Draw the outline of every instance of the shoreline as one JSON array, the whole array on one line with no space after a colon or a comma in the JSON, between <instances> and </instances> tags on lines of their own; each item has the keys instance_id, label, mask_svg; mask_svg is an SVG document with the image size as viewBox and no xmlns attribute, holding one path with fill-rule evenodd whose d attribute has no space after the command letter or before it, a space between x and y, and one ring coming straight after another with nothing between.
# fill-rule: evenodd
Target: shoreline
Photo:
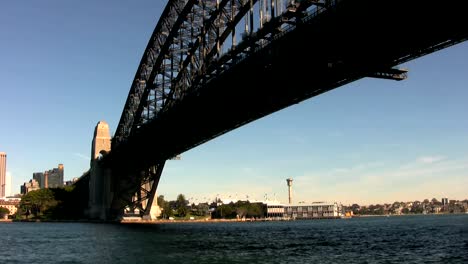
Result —
<instances>
[{"instance_id":1,"label":"shoreline","mask_svg":"<svg viewBox=\"0 0 468 264\"><path fill-rule=\"evenodd\" d=\"M264 218L254 219L192 219L194 220L186 219L176 219L172 220L166 219L149 220L137 219L108 220L85 219L69 220L54 220L26 219L17 220L15 219L0 219L0 223L11 223L15 222L32 223L90 223L113 224L167 224L190 223L233 223L237 222L241 223L244 222L248 223L259 222L272 222L295 221L304 221L319 220L330 219L328 220L339 219L365 218L382 217L393 217L416 216L438 216L461 215L466 215L467 213L451 213L449 214L413 214L391 215L353 215L352 217L332 218L302 219L268 219Z\"/></svg>"}]
</instances>

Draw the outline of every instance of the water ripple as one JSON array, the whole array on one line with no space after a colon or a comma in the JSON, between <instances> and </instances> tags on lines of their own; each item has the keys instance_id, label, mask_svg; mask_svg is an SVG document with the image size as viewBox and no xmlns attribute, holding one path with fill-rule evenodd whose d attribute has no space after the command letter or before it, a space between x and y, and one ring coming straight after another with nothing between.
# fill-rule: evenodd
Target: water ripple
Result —
<instances>
[{"instance_id":1,"label":"water ripple","mask_svg":"<svg viewBox=\"0 0 468 264\"><path fill-rule=\"evenodd\" d=\"M278 263L468 263L468 215L445 215L441 216L419 216L302 221L284 222L220 223L200 223L137 225L119 225L72 223L16 223L0 224L1 241L0 263Z\"/></svg>"}]
</instances>

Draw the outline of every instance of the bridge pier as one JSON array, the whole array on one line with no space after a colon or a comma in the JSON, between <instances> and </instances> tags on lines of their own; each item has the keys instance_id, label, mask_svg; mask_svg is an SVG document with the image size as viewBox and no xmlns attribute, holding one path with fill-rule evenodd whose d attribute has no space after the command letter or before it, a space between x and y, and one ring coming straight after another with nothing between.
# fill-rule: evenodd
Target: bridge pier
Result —
<instances>
[{"instance_id":1,"label":"bridge pier","mask_svg":"<svg viewBox=\"0 0 468 264\"><path fill-rule=\"evenodd\" d=\"M109 219L110 214L109 209L113 198L112 185L112 170L109 164L102 162L102 158L110 152L111 148L111 140L108 123L99 120L95 128L91 151L91 159L90 163L91 167L90 171L89 188L88 211L88 217L91 219L96 219L105 220Z\"/></svg>"},{"instance_id":2,"label":"bridge pier","mask_svg":"<svg viewBox=\"0 0 468 264\"><path fill-rule=\"evenodd\" d=\"M113 198L112 185L112 170L104 164L100 163L99 160L95 160L91 166L90 177L89 195L89 199L88 206L89 204L88 217L91 219L107 220L111 218L110 206Z\"/></svg>"},{"instance_id":3,"label":"bridge pier","mask_svg":"<svg viewBox=\"0 0 468 264\"><path fill-rule=\"evenodd\" d=\"M154 220L160 215L161 211L157 204L156 191L161 174L164 167L165 161L158 161L155 165L145 169L131 167L137 161L129 159L121 160L112 158L111 149L111 140L108 123L101 121L96 126L92 143L91 164L89 184L89 194L87 215L90 219L109 220L117 220L128 214L133 216L138 215L143 219L150 220Z\"/></svg>"}]
</instances>

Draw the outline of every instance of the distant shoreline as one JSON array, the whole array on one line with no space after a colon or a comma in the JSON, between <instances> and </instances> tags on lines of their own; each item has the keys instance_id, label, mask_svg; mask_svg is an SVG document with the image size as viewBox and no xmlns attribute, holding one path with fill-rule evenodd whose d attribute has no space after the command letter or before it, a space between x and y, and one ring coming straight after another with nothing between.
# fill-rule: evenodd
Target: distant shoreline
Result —
<instances>
[{"instance_id":1,"label":"distant shoreline","mask_svg":"<svg viewBox=\"0 0 468 264\"><path fill-rule=\"evenodd\" d=\"M432 214L395 214L377 215L353 215L352 218L369 217L393 217L410 216L432 216L455 215L463 215L468 213L442 213L434 214L430 213Z\"/></svg>"},{"instance_id":2,"label":"distant shoreline","mask_svg":"<svg viewBox=\"0 0 468 264\"><path fill-rule=\"evenodd\" d=\"M0 223L24 222L25 223L94 223L117 224L165 224L188 223L224 223L263 222L301 221L321 220L329 218L305 219L271 219L260 218L256 219L244 219L246 220L238 219L192 219L194 220L186 219L176 219L172 220L166 219L149 220L137 219L122 220L118 221L92 220L87 219L71 220L53 220L25 219L18 220L14 219L0 219ZM362 218L385 217L419 216L437 216L460 215L465 215L468 213L451 213L449 214L413 214L391 215L353 215L352 217L334 218L338 220L341 219Z\"/></svg>"}]
</instances>

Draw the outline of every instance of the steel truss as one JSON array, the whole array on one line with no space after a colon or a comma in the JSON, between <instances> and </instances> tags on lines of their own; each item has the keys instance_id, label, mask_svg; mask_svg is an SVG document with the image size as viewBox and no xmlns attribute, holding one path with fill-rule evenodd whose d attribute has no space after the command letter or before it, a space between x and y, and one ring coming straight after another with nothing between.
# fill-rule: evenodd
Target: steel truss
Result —
<instances>
[{"instance_id":1,"label":"steel truss","mask_svg":"<svg viewBox=\"0 0 468 264\"><path fill-rule=\"evenodd\" d=\"M306 24L324 11L337 5L342 0L304 0L300 1L286 0L169 0L159 20L147 46L133 81L115 134L112 141L112 150L124 142L133 134L137 133L139 128L170 109L187 94L194 93L214 78L253 53L257 52L302 24ZM416 51L407 58L400 58L394 63L399 63L456 43L452 41L423 51ZM400 75L395 78L389 73L395 70L390 68L381 70L369 76L401 80L406 76ZM236 31L244 18L245 25L240 44L236 41L240 32Z\"/></svg>"},{"instance_id":2,"label":"steel truss","mask_svg":"<svg viewBox=\"0 0 468 264\"><path fill-rule=\"evenodd\" d=\"M143 98L143 94L147 88L147 83L149 83L151 75L155 67L156 60L160 57L162 48L175 22L176 15L179 11L184 1L170 0L161 15L161 19L159 20L147 46L140 63L131 86L123 111L121 118L112 142L113 149L116 147L129 136L135 119L137 110Z\"/></svg>"},{"instance_id":3,"label":"steel truss","mask_svg":"<svg viewBox=\"0 0 468 264\"><path fill-rule=\"evenodd\" d=\"M294 21L302 11L295 10L295 14L284 20L283 7L284 0L169 0L151 37L134 78L118 127L112 141L112 149L116 149L132 135L138 132L139 128L170 109L188 93L196 92L195 88L199 87L228 68L240 54L245 53L252 49L253 45L270 37L275 34L284 21ZM165 162L159 162L156 166L135 175L119 178L119 194L113 204L120 208L125 205L127 211L134 212L138 210L141 216L149 215L156 189ZM244 18L245 24L242 43L237 44L237 35L236 28ZM321 1L305 1L301 8L308 6ZM259 18L257 32L255 32L256 18L253 12L258 12ZM226 42L230 38L230 43Z\"/></svg>"},{"instance_id":4,"label":"steel truss","mask_svg":"<svg viewBox=\"0 0 468 264\"><path fill-rule=\"evenodd\" d=\"M129 184L129 186L137 186L136 191L131 188L126 191L128 192L132 192L133 196L129 200L128 198L123 201L123 204L127 204L125 208L129 213L135 213L138 209L138 214L143 217L149 216L154 200L156 194L156 190L164 167L165 162L161 162L157 164L159 165L153 166L141 173L140 173L139 177L134 178L137 180L133 184Z\"/></svg>"},{"instance_id":5,"label":"steel truss","mask_svg":"<svg viewBox=\"0 0 468 264\"><path fill-rule=\"evenodd\" d=\"M254 10L259 13L259 22L260 28L275 17L282 14L286 0L204 0L169 0L151 37L139 66L126 101L123 112L112 143L114 148L124 141L132 134L136 133L138 128L172 107L174 103L181 99L189 92L194 91L195 84L202 84L211 77L216 75L218 71L209 70L213 68L212 64L219 59L225 50L231 51L236 50L236 42L237 36L236 27L245 17L245 29L244 36L254 36L255 22ZM320 1L304 1L303 6L321 2ZM225 43L230 36L231 43Z\"/></svg>"},{"instance_id":6,"label":"steel truss","mask_svg":"<svg viewBox=\"0 0 468 264\"><path fill-rule=\"evenodd\" d=\"M112 140L112 151L140 131L142 127L171 110L189 94L195 94L208 83L253 54L261 51L296 28L309 23L313 23L313 18L321 15L323 11L332 9L342 0L304 0L300 1L282 0L169 0L159 20L147 46L133 81L115 134ZM155 189L154 179L159 179L164 162L160 162L145 175L123 180L128 188L128 192L136 195L132 198L126 199L131 208L147 213L147 204L151 205ZM406 78L406 70L388 68L384 65L381 69L372 69L362 74L372 77L399 80ZM412 55L397 59L394 65L465 40L465 36L454 40L431 47L426 50L415 51ZM329 63L330 67L343 67L343 71L353 66L337 60ZM343 84L353 79L342 80ZM246 24L242 30L242 19ZM362 78L357 73L356 78Z\"/></svg>"}]
</instances>

